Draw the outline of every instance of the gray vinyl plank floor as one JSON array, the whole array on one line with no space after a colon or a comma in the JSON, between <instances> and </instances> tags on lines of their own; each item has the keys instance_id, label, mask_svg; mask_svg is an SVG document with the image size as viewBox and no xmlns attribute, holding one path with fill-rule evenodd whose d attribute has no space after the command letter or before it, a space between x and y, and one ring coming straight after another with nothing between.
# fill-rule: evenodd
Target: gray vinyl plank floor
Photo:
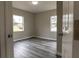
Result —
<instances>
[{"instance_id":1,"label":"gray vinyl plank floor","mask_svg":"<svg viewBox=\"0 0 79 59\"><path fill-rule=\"evenodd\" d=\"M52 40L47 40L36 38L30 38L32 39L27 39L14 42L14 57L17 58L56 58L56 42Z\"/></svg>"}]
</instances>

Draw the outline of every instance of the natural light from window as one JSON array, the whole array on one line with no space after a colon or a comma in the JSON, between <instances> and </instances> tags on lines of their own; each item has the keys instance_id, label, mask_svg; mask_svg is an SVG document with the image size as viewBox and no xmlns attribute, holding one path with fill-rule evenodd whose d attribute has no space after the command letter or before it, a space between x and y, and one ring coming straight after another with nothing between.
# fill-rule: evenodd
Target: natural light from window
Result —
<instances>
[{"instance_id":1,"label":"natural light from window","mask_svg":"<svg viewBox=\"0 0 79 59\"><path fill-rule=\"evenodd\" d=\"M24 30L24 17L22 16L17 15L13 15L13 32L25 31Z\"/></svg>"},{"instance_id":2,"label":"natural light from window","mask_svg":"<svg viewBox=\"0 0 79 59\"><path fill-rule=\"evenodd\" d=\"M57 16L51 16L50 19L50 31L52 32L56 32L57 30Z\"/></svg>"}]
</instances>

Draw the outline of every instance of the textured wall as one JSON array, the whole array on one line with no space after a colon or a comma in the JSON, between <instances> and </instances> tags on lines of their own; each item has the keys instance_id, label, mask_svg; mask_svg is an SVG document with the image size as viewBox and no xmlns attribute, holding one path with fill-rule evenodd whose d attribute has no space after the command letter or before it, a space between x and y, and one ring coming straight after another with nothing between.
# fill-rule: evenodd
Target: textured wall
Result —
<instances>
[{"instance_id":1,"label":"textured wall","mask_svg":"<svg viewBox=\"0 0 79 59\"><path fill-rule=\"evenodd\" d=\"M77 36L77 40L74 36L73 47L73 57L75 58L79 58L79 38ZM74 22L77 21L79 21L79 1L75 1L77 2L74 2ZM74 30L75 34L77 31L75 31L76 28L77 30L79 31L78 29L79 27L78 25L77 29L75 26L75 23L74 26ZM79 33L79 32L78 32L77 35Z\"/></svg>"}]
</instances>

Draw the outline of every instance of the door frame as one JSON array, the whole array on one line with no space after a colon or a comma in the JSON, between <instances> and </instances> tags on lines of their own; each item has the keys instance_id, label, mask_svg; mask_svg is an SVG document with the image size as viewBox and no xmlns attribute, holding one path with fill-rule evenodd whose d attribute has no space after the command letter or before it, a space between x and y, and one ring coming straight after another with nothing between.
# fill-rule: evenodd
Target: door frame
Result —
<instances>
[{"instance_id":1,"label":"door frame","mask_svg":"<svg viewBox=\"0 0 79 59\"><path fill-rule=\"evenodd\" d=\"M63 13L63 1L57 1L57 52L56 54L58 57L62 57L62 38L63 34L62 29L62 21L63 15L62 17Z\"/></svg>"},{"instance_id":2,"label":"door frame","mask_svg":"<svg viewBox=\"0 0 79 59\"><path fill-rule=\"evenodd\" d=\"M10 57L12 58L12 57L15 57L13 56L14 54L13 54L13 38L12 37L11 38L8 38L8 36L9 34L12 35L13 34L13 23L12 23L12 2L11 1L8 2L8 1L7 2L0 2L1 5L0 6L2 7L2 9L0 9L0 11L1 13L0 14L2 16L3 21L1 21L1 25L0 25L0 28L3 28L0 30L1 31L0 36L1 38L0 39L1 41L0 43L2 46L1 46L1 51L0 52L1 52L1 57L3 57L6 58L9 57L10 58ZM62 25L61 22L63 22L61 20L62 19L62 14L64 14L62 13L63 12L63 9L62 9L63 7L62 6L64 5L62 4L63 2L61 1L59 2L59 1L57 1L57 19L58 21L57 21L57 29L59 29L59 30L57 30L57 55L61 55L62 56L61 53L62 53L62 37L59 37L59 35L62 31L61 30ZM59 26L61 26L60 29ZM3 43L1 43L2 41ZM6 29L4 30L4 29ZM59 39L59 38L61 38ZM60 21L59 21L60 20ZM60 23L59 22L60 22ZM3 26L2 26L3 25ZM61 43L60 42L61 42ZM3 46L4 45L4 46Z\"/></svg>"},{"instance_id":3,"label":"door frame","mask_svg":"<svg viewBox=\"0 0 79 59\"><path fill-rule=\"evenodd\" d=\"M0 57L3 58L10 58L11 57L12 59L13 55L13 39L11 35L13 34L13 30L12 23L13 25L12 18L12 2L10 1L0 1L0 17L1 15L0 20L1 18L0 23L0 49L1 47L0 52ZM9 36L10 34L10 38Z\"/></svg>"},{"instance_id":4,"label":"door frame","mask_svg":"<svg viewBox=\"0 0 79 59\"><path fill-rule=\"evenodd\" d=\"M2 1L0 1L0 58L6 57L5 54L6 54L5 49L6 51L5 44L5 26L4 22L5 24L4 12L4 2Z\"/></svg>"}]
</instances>

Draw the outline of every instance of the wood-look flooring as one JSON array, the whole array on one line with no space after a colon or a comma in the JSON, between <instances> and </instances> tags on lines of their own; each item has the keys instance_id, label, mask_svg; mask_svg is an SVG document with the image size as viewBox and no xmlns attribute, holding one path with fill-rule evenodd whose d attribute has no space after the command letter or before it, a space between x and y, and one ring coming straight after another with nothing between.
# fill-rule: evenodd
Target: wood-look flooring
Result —
<instances>
[{"instance_id":1,"label":"wood-look flooring","mask_svg":"<svg viewBox=\"0 0 79 59\"><path fill-rule=\"evenodd\" d=\"M17 58L56 58L56 42L51 40L47 40L36 38L30 38L32 39L27 39L14 42L14 57Z\"/></svg>"}]
</instances>

